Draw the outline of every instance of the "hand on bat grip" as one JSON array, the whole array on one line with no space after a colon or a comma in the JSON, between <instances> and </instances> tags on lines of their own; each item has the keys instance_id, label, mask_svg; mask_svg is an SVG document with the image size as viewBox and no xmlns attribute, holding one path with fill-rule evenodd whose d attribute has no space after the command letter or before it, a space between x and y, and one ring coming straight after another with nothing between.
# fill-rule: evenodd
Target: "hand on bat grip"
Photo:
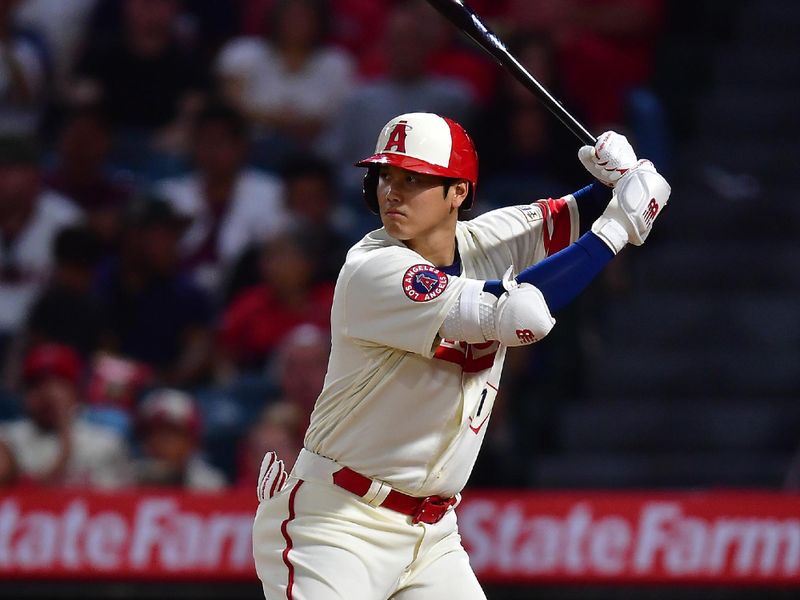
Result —
<instances>
[{"instance_id":1,"label":"hand on bat grip","mask_svg":"<svg viewBox=\"0 0 800 600\"><path fill-rule=\"evenodd\" d=\"M609 187L614 187L619 179L629 171L638 166L636 154L625 136L609 130L599 136L594 146L586 145L580 148L578 155L579 159L586 169L598 180Z\"/></svg>"}]
</instances>

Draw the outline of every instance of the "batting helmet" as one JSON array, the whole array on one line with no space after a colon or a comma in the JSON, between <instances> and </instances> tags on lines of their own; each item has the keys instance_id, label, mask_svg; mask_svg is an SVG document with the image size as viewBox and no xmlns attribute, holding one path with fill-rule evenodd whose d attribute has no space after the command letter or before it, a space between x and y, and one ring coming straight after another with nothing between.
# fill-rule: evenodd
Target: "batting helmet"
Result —
<instances>
[{"instance_id":1,"label":"batting helmet","mask_svg":"<svg viewBox=\"0 0 800 600\"><path fill-rule=\"evenodd\" d=\"M448 118L429 113L407 113L394 118L386 124L379 135L374 154L357 162L356 166L369 167L363 183L363 193L366 204L373 213L378 214L377 187L379 165L391 165L414 172L465 180L470 183L470 189L462 207L467 211L472 205L477 185L478 157L473 142L462 126Z\"/></svg>"}]
</instances>

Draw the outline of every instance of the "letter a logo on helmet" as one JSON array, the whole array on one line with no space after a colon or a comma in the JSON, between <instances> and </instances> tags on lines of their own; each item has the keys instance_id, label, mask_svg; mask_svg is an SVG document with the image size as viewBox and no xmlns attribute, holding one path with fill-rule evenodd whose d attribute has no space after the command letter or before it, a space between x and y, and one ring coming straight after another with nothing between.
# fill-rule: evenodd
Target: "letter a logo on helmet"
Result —
<instances>
[{"instance_id":1,"label":"letter a logo on helmet","mask_svg":"<svg viewBox=\"0 0 800 600\"><path fill-rule=\"evenodd\" d=\"M383 150L383 152L387 152L392 151L404 153L406 152L406 140L408 124L407 121L398 121L395 125Z\"/></svg>"},{"instance_id":2,"label":"letter a logo on helmet","mask_svg":"<svg viewBox=\"0 0 800 600\"><path fill-rule=\"evenodd\" d=\"M381 165L391 165L414 172L456 179L466 179L470 184L470 190L463 205L463 209L469 209L474 199L478 172L478 158L473 142L462 126L451 119L430 113L407 113L394 118L385 125L378 138L374 154L356 163L355 165L370 168L364 180L364 198L373 213L378 213L377 191L377 168Z\"/></svg>"}]
</instances>

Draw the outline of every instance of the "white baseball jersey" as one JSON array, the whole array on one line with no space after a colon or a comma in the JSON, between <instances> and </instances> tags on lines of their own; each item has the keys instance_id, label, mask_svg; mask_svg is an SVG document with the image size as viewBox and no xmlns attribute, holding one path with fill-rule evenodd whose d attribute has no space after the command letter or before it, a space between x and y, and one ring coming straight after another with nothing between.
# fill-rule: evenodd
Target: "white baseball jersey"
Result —
<instances>
[{"instance_id":1,"label":"white baseball jersey","mask_svg":"<svg viewBox=\"0 0 800 600\"><path fill-rule=\"evenodd\" d=\"M578 210L573 196L562 198L495 210L457 225L456 238L462 267L460 276L447 275L381 229L370 233L350 250L337 282L332 311L332 349L324 387L317 401L305 439L305 448L413 496L453 496L465 486L484 436L500 380L506 348L495 341L474 345L439 338L438 330L464 287L465 279L499 279L511 264L517 272L574 242L578 235Z\"/></svg>"}]
</instances>

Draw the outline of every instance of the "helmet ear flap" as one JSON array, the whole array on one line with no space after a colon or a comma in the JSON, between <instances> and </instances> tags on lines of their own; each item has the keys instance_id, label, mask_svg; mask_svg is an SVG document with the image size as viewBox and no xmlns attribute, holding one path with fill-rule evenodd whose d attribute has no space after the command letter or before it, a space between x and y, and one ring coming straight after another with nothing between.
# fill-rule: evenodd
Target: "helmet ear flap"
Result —
<instances>
[{"instance_id":1,"label":"helmet ear flap","mask_svg":"<svg viewBox=\"0 0 800 600\"><path fill-rule=\"evenodd\" d=\"M379 208L377 196L377 187L379 175L379 167L371 165L367 170L367 171L363 178L362 187L363 198L368 208L373 214L378 215L379 213Z\"/></svg>"}]
</instances>

